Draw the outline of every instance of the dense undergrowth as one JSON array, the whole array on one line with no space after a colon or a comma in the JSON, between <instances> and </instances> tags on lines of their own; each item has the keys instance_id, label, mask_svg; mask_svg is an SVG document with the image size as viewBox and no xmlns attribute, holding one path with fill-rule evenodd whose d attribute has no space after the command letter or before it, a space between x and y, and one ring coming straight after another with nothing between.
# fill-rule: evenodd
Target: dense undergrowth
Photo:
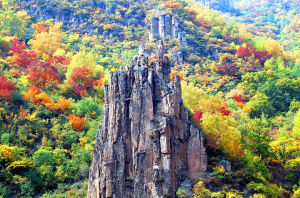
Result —
<instances>
[{"instance_id":1,"label":"dense undergrowth","mask_svg":"<svg viewBox=\"0 0 300 198\"><path fill-rule=\"evenodd\" d=\"M156 47L155 39L146 42L148 37L149 23L157 8L171 13L182 21L182 27L187 33L188 47L182 47L177 39L166 37L164 45L168 50L168 56L172 57L172 52L182 51L186 60L183 65L174 64L171 81L176 74L182 78L183 102L190 113L192 121L200 127L205 134L209 157L209 176L200 176L194 187L195 197L241 197L245 196L262 197L299 197L300 147L300 88L299 26L295 25L297 18L291 11L271 9L276 17L271 17L267 12L258 23L253 8L238 19L219 13L191 0L187 1L179 0L159 1L142 5L136 2L111 0L96 8L91 7L93 1L84 1L78 6L75 1L60 1L58 6L47 5L47 9L55 13L60 10L76 10L75 15L83 20L79 27L73 26L69 22L57 23L52 19L44 21L33 15L34 7L39 6L28 1L21 9L15 0L2 0L0 4L0 126L0 196L35 197L84 197L87 186L86 182L94 143L103 105L103 87L107 80L109 71L116 72L121 65L129 65L132 57L138 53L139 43L146 43L145 49L149 52ZM275 26L279 23L282 31L272 31L272 35L265 35L260 31L252 32L267 22ZM223 158L232 161L232 172L227 172L219 163ZM268 9L268 4L259 4L261 9ZM180 191L177 196L185 197L187 193ZM287 20L277 20L287 13Z\"/></svg>"}]
</instances>

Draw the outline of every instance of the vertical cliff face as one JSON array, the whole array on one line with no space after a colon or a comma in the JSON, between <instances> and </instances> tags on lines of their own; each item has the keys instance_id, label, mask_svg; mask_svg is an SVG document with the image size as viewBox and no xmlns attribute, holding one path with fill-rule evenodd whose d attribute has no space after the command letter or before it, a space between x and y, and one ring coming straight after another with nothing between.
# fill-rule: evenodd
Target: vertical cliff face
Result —
<instances>
[{"instance_id":1,"label":"vertical cliff face","mask_svg":"<svg viewBox=\"0 0 300 198\"><path fill-rule=\"evenodd\" d=\"M156 16L154 16L151 21L151 27L149 33L149 38L150 40L154 38L161 40L163 40L168 36L172 38L178 38L182 47L188 47L187 39L186 36L186 32L182 31L182 29L178 19L171 14L162 14L158 9L157 12ZM184 57L182 52L180 51L174 51L176 52L172 52L172 57L173 61L180 65L184 64Z\"/></svg>"},{"instance_id":2,"label":"vertical cliff face","mask_svg":"<svg viewBox=\"0 0 300 198\"><path fill-rule=\"evenodd\" d=\"M163 40L165 39L165 37L169 36L172 38L179 38L180 42L180 43L183 47L187 47L186 34L185 32L181 30L180 23L179 23L177 18L170 14L162 14L158 11L157 15L159 15L158 17L156 16L153 17L151 23L151 28L149 34L149 39L156 38Z\"/></svg>"},{"instance_id":3,"label":"vertical cliff face","mask_svg":"<svg viewBox=\"0 0 300 198\"><path fill-rule=\"evenodd\" d=\"M146 56L142 54L134 59L131 67L122 68L118 72L110 74L108 85L105 89L105 106L102 118L102 122L99 128L90 170L88 193L88 198L103 198L114 197L118 198L149 197L174 197L180 182L186 178L197 179L200 173L206 171L207 159L202 134L198 129L189 122L187 110L182 105L180 79L176 76L173 82L169 81L170 66L168 58L162 56L161 50L157 51L157 62L149 64Z\"/></svg>"}]
</instances>

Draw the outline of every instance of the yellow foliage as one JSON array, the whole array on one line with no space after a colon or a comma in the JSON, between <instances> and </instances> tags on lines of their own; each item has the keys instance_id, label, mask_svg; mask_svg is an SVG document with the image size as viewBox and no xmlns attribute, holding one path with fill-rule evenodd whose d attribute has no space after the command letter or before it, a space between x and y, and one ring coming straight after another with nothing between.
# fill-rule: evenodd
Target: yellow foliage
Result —
<instances>
[{"instance_id":1,"label":"yellow foliage","mask_svg":"<svg viewBox=\"0 0 300 198\"><path fill-rule=\"evenodd\" d=\"M300 196L300 188L299 186L297 190L295 190L295 191L291 198L299 198Z\"/></svg>"},{"instance_id":2,"label":"yellow foliage","mask_svg":"<svg viewBox=\"0 0 300 198\"><path fill-rule=\"evenodd\" d=\"M217 96L208 95L205 91L195 86L191 83L189 84L185 81L181 81L182 91L182 96L184 104L184 105L189 111L193 113L197 110L210 111L210 112L221 108L221 104L224 103L222 99L217 97Z\"/></svg>"},{"instance_id":3,"label":"yellow foliage","mask_svg":"<svg viewBox=\"0 0 300 198\"><path fill-rule=\"evenodd\" d=\"M40 119L36 117L37 113L38 112L34 112L34 113L28 115L24 118L32 122L33 121Z\"/></svg>"},{"instance_id":4,"label":"yellow foliage","mask_svg":"<svg viewBox=\"0 0 300 198\"><path fill-rule=\"evenodd\" d=\"M243 196L235 192L226 192L226 198L243 198Z\"/></svg>"},{"instance_id":5,"label":"yellow foliage","mask_svg":"<svg viewBox=\"0 0 300 198\"><path fill-rule=\"evenodd\" d=\"M104 30L112 30L114 28L114 24L105 24L103 27Z\"/></svg>"},{"instance_id":6,"label":"yellow foliage","mask_svg":"<svg viewBox=\"0 0 300 198\"><path fill-rule=\"evenodd\" d=\"M49 31L39 32L41 33L36 34L35 38L30 41L31 46L34 51L45 60L47 60L52 57L55 52L60 48L62 49L64 48L63 39L64 34L61 28L63 24L59 23L58 23L54 25L49 27Z\"/></svg>"},{"instance_id":7,"label":"yellow foliage","mask_svg":"<svg viewBox=\"0 0 300 198\"><path fill-rule=\"evenodd\" d=\"M294 159L290 159L286 161L285 169L286 168L293 168L300 167L300 156L299 156Z\"/></svg>"},{"instance_id":8,"label":"yellow foliage","mask_svg":"<svg viewBox=\"0 0 300 198\"><path fill-rule=\"evenodd\" d=\"M249 198L266 198L265 195L261 194L254 194L254 195Z\"/></svg>"},{"instance_id":9,"label":"yellow foliage","mask_svg":"<svg viewBox=\"0 0 300 198\"><path fill-rule=\"evenodd\" d=\"M271 56L278 58L276 57L282 56L282 49L279 43L278 42L278 41L272 39L268 39L265 43L265 47L264 45L265 50L269 51L267 52L273 55Z\"/></svg>"},{"instance_id":10,"label":"yellow foliage","mask_svg":"<svg viewBox=\"0 0 300 198\"><path fill-rule=\"evenodd\" d=\"M193 190L194 192L193 198L203 198L209 196L212 192L208 189L205 187L205 185L203 181L201 181L199 182L195 185Z\"/></svg>"},{"instance_id":11,"label":"yellow foliage","mask_svg":"<svg viewBox=\"0 0 300 198\"><path fill-rule=\"evenodd\" d=\"M80 143L78 143L82 146L85 146L83 145L87 144L88 140L86 136L82 137L79 138Z\"/></svg>"},{"instance_id":12,"label":"yellow foliage","mask_svg":"<svg viewBox=\"0 0 300 198\"><path fill-rule=\"evenodd\" d=\"M9 166L9 168L13 169L24 168L22 169L26 168L30 168L34 167L33 162L32 162L28 160L20 160L12 162Z\"/></svg>"},{"instance_id":13,"label":"yellow foliage","mask_svg":"<svg viewBox=\"0 0 300 198\"><path fill-rule=\"evenodd\" d=\"M17 147L15 146L11 147L7 145L0 145L0 162L4 161L7 162L12 160L16 157L16 153Z\"/></svg>"},{"instance_id":14,"label":"yellow foliage","mask_svg":"<svg viewBox=\"0 0 300 198\"><path fill-rule=\"evenodd\" d=\"M195 113L195 111L199 111L203 112L203 117L201 121L194 118L194 120L200 128L201 128L208 139L210 145L214 148L220 148L227 152L230 156L235 157L240 156L242 150L240 146L241 135L237 128L237 124L233 117L227 115L223 115L220 111L225 105L224 100L220 97L215 96L206 94L206 92L190 83L188 85L186 81L182 81L182 96L184 105L187 109L193 113Z\"/></svg>"},{"instance_id":15,"label":"yellow foliage","mask_svg":"<svg viewBox=\"0 0 300 198\"><path fill-rule=\"evenodd\" d=\"M271 150L275 153L276 157L284 163L289 159L292 159L295 153L300 150L300 142L295 139L296 138L285 136L281 137L279 137L275 140L270 143Z\"/></svg>"},{"instance_id":16,"label":"yellow foliage","mask_svg":"<svg viewBox=\"0 0 300 198\"><path fill-rule=\"evenodd\" d=\"M249 38L253 38L253 35L247 31L247 26L244 24L240 24L239 31L239 36L244 39Z\"/></svg>"},{"instance_id":17,"label":"yellow foliage","mask_svg":"<svg viewBox=\"0 0 300 198\"><path fill-rule=\"evenodd\" d=\"M217 166L212 169L219 174L224 174L226 171L224 167L220 165Z\"/></svg>"},{"instance_id":18,"label":"yellow foliage","mask_svg":"<svg viewBox=\"0 0 300 198\"><path fill-rule=\"evenodd\" d=\"M92 53L88 53L84 51L80 51L80 52L73 56L70 64L68 67L68 69L66 74L67 80L72 73L72 72L75 67L80 67L85 65L90 71L90 77L97 77L95 76L99 73L102 73L104 70L105 69L101 66L96 64L96 62L95 55Z\"/></svg>"},{"instance_id":19,"label":"yellow foliage","mask_svg":"<svg viewBox=\"0 0 300 198\"><path fill-rule=\"evenodd\" d=\"M208 113L204 113L203 116L202 122L200 126L204 133L208 138L209 142L212 146L216 145L218 147L216 148L221 148L226 152L230 154L231 156L236 157L240 156L242 151L240 145L241 135L239 131L237 130L237 126L236 122L233 117L223 115L218 112L214 114Z\"/></svg>"}]
</instances>

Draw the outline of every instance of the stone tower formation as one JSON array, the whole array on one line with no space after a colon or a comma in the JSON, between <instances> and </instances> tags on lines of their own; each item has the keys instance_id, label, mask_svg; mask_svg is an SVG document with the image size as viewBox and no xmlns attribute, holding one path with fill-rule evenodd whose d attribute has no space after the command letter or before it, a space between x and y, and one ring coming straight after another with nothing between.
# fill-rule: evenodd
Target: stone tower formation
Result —
<instances>
[{"instance_id":1,"label":"stone tower formation","mask_svg":"<svg viewBox=\"0 0 300 198\"><path fill-rule=\"evenodd\" d=\"M158 16L154 16L152 19L151 24L151 28L149 36L151 40L151 38L156 38L162 40L163 40L168 36L170 36L172 38L179 38L180 40L180 44L185 47L186 45L187 47L186 34L184 31L181 31L180 24L177 19L170 14L160 14L159 12Z\"/></svg>"},{"instance_id":2,"label":"stone tower formation","mask_svg":"<svg viewBox=\"0 0 300 198\"><path fill-rule=\"evenodd\" d=\"M186 37L186 32L182 31L182 29L180 23L176 17L175 17L171 14L163 14L159 12L161 11L157 11L156 16L153 17L151 21L151 26L149 34L149 39L151 40L155 39L163 41L167 38L166 37L179 39L181 47L188 47L188 45ZM180 65L184 64L184 56L183 54L180 50L172 53L172 57L173 61Z\"/></svg>"},{"instance_id":3,"label":"stone tower formation","mask_svg":"<svg viewBox=\"0 0 300 198\"><path fill-rule=\"evenodd\" d=\"M122 68L117 73L110 73L108 84L105 88L105 105L103 110L102 119L97 135L90 172L87 198L151 198L174 197L181 182L187 178L192 179L197 179L200 173L206 171L207 165L207 157L202 134L197 127L191 124L188 118L188 111L184 108L181 96L180 78L176 76L170 83L170 60L162 55L162 46L158 44L156 55L158 60L149 64L148 59L140 48L140 55L135 57L131 66ZM172 17L166 16L165 21L172 22ZM158 33L165 35L170 34L170 30Z\"/></svg>"}]
</instances>

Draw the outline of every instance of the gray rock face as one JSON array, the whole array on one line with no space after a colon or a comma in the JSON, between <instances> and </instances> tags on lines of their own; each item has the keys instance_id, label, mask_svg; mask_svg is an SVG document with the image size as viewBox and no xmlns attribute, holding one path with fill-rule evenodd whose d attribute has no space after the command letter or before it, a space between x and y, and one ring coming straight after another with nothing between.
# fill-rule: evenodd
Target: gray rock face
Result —
<instances>
[{"instance_id":1,"label":"gray rock face","mask_svg":"<svg viewBox=\"0 0 300 198\"><path fill-rule=\"evenodd\" d=\"M159 31L159 19L158 17L154 17L152 18L151 27L151 34L149 35L153 36L151 38L155 37L159 37L160 32Z\"/></svg>"},{"instance_id":2,"label":"gray rock face","mask_svg":"<svg viewBox=\"0 0 300 198\"><path fill-rule=\"evenodd\" d=\"M184 41L185 41L183 44L185 47L186 45L186 34L185 32L181 30L178 20L170 14L164 15L165 14L160 14L160 11L157 11L159 17L153 17L151 21L151 27L150 31L149 36L150 39L155 38L159 39L164 40L166 36L170 36L172 38L180 38L181 43L181 45L183 40Z\"/></svg>"},{"instance_id":3,"label":"gray rock face","mask_svg":"<svg viewBox=\"0 0 300 198\"><path fill-rule=\"evenodd\" d=\"M192 183L189 179L185 179L180 185L179 189L177 190L182 190L184 191L186 196L189 197L191 197L193 194L193 187Z\"/></svg>"},{"instance_id":4,"label":"gray rock face","mask_svg":"<svg viewBox=\"0 0 300 198\"><path fill-rule=\"evenodd\" d=\"M176 76L173 82L169 82L170 64L168 57L162 57L162 48L158 46L157 55L157 61L149 65L147 57L141 54L133 60L133 65L110 75L108 84L105 88L105 107L103 111L102 120L98 132L89 175L88 198L106 198L110 197L125 198L144 197L142 198L174 197L181 182L187 178L196 179L207 169L207 157L203 141L202 133L188 121L188 111L184 108L181 96L180 78Z\"/></svg>"},{"instance_id":5,"label":"gray rock face","mask_svg":"<svg viewBox=\"0 0 300 198\"><path fill-rule=\"evenodd\" d=\"M188 47L188 45L186 37L186 32L182 31L180 27L180 25L177 19L170 14L165 15L161 14L160 10L157 10L156 16L157 15L159 15L159 17L153 17L151 21L151 28L149 34L149 36L150 40L154 38L158 39L159 40L164 41L167 36L169 36L172 38L178 38L182 47ZM184 63L184 57L182 52L180 51L175 51L177 52L172 52L172 58L174 62L180 65Z\"/></svg>"},{"instance_id":6,"label":"gray rock face","mask_svg":"<svg viewBox=\"0 0 300 198\"><path fill-rule=\"evenodd\" d=\"M173 61L177 63L178 65L182 65L184 63L184 59L183 54L181 51L177 51L172 53L172 57Z\"/></svg>"},{"instance_id":7,"label":"gray rock face","mask_svg":"<svg viewBox=\"0 0 300 198\"><path fill-rule=\"evenodd\" d=\"M223 167L224 167L225 171L230 172L231 170L231 162L226 160L221 160L220 162Z\"/></svg>"}]
</instances>

